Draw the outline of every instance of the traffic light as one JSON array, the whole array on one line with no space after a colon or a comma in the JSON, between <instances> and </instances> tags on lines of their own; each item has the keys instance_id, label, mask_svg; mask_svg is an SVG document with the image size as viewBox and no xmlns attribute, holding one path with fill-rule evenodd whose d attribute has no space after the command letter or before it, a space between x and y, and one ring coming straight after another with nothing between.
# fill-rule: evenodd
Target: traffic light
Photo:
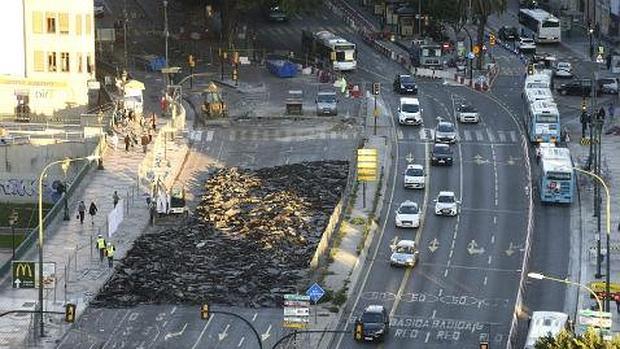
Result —
<instances>
[{"instance_id":1,"label":"traffic light","mask_svg":"<svg viewBox=\"0 0 620 349\"><path fill-rule=\"evenodd\" d=\"M587 105L586 100L587 99L583 98L581 104L581 110L582 112L586 112L587 110Z\"/></svg>"},{"instance_id":2,"label":"traffic light","mask_svg":"<svg viewBox=\"0 0 620 349\"><path fill-rule=\"evenodd\" d=\"M210 315L209 310L209 305L207 304L203 304L201 307L200 313L201 319L206 320L208 319Z\"/></svg>"},{"instance_id":3,"label":"traffic light","mask_svg":"<svg viewBox=\"0 0 620 349\"><path fill-rule=\"evenodd\" d=\"M237 81L238 79L238 70L236 66L235 66L232 71L232 79L233 81Z\"/></svg>"},{"instance_id":4,"label":"traffic light","mask_svg":"<svg viewBox=\"0 0 620 349\"><path fill-rule=\"evenodd\" d=\"M494 34L490 34L489 39L489 43L491 47L495 46L496 42L496 39Z\"/></svg>"},{"instance_id":5,"label":"traffic light","mask_svg":"<svg viewBox=\"0 0 620 349\"><path fill-rule=\"evenodd\" d=\"M481 341L480 343L480 347L478 348L483 349L489 349L489 343L486 341Z\"/></svg>"},{"instance_id":6,"label":"traffic light","mask_svg":"<svg viewBox=\"0 0 620 349\"><path fill-rule=\"evenodd\" d=\"M234 53L233 51L233 55L232 57L233 63L238 64L239 62L239 52L235 51Z\"/></svg>"},{"instance_id":7,"label":"traffic light","mask_svg":"<svg viewBox=\"0 0 620 349\"><path fill-rule=\"evenodd\" d=\"M358 321L355 324L354 335L354 339L358 341L361 341L363 338L364 327L362 322Z\"/></svg>"},{"instance_id":8,"label":"traffic light","mask_svg":"<svg viewBox=\"0 0 620 349\"><path fill-rule=\"evenodd\" d=\"M375 96L380 94L380 83L376 82L374 84L373 82L372 89L373 95L375 95Z\"/></svg>"},{"instance_id":9,"label":"traffic light","mask_svg":"<svg viewBox=\"0 0 620 349\"><path fill-rule=\"evenodd\" d=\"M67 303L65 307L65 321L69 323L74 323L75 319L76 304Z\"/></svg>"},{"instance_id":10,"label":"traffic light","mask_svg":"<svg viewBox=\"0 0 620 349\"><path fill-rule=\"evenodd\" d=\"M529 63L527 67L527 74L529 75L533 75L534 73L534 67L533 63Z\"/></svg>"},{"instance_id":11,"label":"traffic light","mask_svg":"<svg viewBox=\"0 0 620 349\"><path fill-rule=\"evenodd\" d=\"M189 67L193 68L194 66L195 68L195 63L193 55L190 54L188 57L188 63Z\"/></svg>"},{"instance_id":12,"label":"traffic light","mask_svg":"<svg viewBox=\"0 0 620 349\"><path fill-rule=\"evenodd\" d=\"M336 61L337 56L335 51L331 51L330 54L330 60L333 61L331 62Z\"/></svg>"}]
</instances>

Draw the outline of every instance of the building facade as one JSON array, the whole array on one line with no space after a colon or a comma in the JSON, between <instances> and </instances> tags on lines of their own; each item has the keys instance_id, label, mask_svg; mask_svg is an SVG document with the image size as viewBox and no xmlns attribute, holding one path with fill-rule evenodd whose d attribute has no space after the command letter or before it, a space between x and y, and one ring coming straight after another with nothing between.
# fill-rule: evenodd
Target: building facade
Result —
<instances>
[{"instance_id":1,"label":"building facade","mask_svg":"<svg viewBox=\"0 0 620 349\"><path fill-rule=\"evenodd\" d=\"M48 115L52 115L59 111L88 103L88 83L95 80L95 39L93 5L93 0L3 0L3 8L0 12L0 31L11 35L3 35L3 52L0 56L0 114L11 115L26 108L30 113Z\"/></svg>"}]
</instances>

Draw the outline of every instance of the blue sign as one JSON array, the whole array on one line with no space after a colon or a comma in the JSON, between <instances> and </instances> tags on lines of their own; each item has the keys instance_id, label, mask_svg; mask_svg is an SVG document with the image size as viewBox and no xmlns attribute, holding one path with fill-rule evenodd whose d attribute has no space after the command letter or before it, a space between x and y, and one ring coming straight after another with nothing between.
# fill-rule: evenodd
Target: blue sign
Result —
<instances>
[{"instance_id":1,"label":"blue sign","mask_svg":"<svg viewBox=\"0 0 620 349\"><path fill-rule=\"evenodd\" d=\"M467 58L471 59L472 61L475 57L475 54L474 53L470 51L467 56Z\"/></svg>"},{"instance_id":2,"label":"blue sign","mask_svg":"<svg viewBox=\"0 0 620 349\"><path fill-rule=\"evenodd\" d=\"M309 296L311 301L316 304L325 294L325 291L317 284L319 283L314 283L311 287L307 289L306 294L308 296Z\"/></svg>"}]
</instances>

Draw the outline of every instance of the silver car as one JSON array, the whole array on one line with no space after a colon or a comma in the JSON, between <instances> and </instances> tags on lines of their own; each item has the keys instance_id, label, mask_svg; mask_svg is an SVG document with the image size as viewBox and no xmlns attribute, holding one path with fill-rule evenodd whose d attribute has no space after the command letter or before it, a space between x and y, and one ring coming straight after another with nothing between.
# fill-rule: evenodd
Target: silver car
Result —
<instances>
[{"instance_id":1,"label":"silver car","mask_svg":"<svg viewBox=\"0 0 620 349\"><path fill-rule=\"evenodd\" d=\"M479 113L477 109L473 106L468 104L462 104L456 107L456 118L459 122L464 123L479 123Z\"/></svg>"},{"instance_id":2,"label":"silver car","mask_svg":"<svg viewBox=\"0 0 620 349\"><path fill-rule=\"evenodd\" d=\"M418 252L415 241L411 240L400 240L396 245L392 247L392 253L390 259L390 265L393 266L414 267L418 261L419 250Z\"/></svg>"},{"instance_id":3,"label":"silver car","mask_svg":"<svg viewBox=\"0 0 620 349\"><path fill-rule=\"evenodd\" d=\"M444 121L440 121L437 125L435 129L434 138L435 142L440 143L456 143L456 131L454 123Z\"/></svg>"}]
</instances>

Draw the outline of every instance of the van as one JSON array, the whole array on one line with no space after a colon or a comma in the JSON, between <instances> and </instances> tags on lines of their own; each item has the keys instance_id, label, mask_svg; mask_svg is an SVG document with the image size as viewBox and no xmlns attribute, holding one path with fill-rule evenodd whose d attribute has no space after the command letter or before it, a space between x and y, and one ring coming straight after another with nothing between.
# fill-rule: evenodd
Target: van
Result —
<instances>
[{"instance_id":1,"label":"van","mask_svg":"<svg viewBox=\"0 0 620 349\"><path fill-rule=\"evenodd\" d=\"M317 114L318 116L327 115L334 115L334 116L338 114L337 105L338 101L337 100L335 91L319 91L317 95L316 101Z\"/></svg>"},{"instance_id":2,"label":"van","mask_svg":"<svg viewBox=\"0 0 620 349\"><path fill-rule=\"evenodd\" d=\"M597 79L597 92L600 94L618 94L619 85L618 83L618 79L613 77L609 77L611 78L601 78Z\"/></svg>"},{"instance_id":3,"label":"van","mask_svg":"<svg viewBox=\"0 0 620 349\"><path fill-rule=\"evenodd\" d=\"M402 97L400 100L398 111L398 120L399 124L404 125L421 125L423 122L421 115L422 110L420 106L418 98Z\"/></svg>"}]
</instances>

